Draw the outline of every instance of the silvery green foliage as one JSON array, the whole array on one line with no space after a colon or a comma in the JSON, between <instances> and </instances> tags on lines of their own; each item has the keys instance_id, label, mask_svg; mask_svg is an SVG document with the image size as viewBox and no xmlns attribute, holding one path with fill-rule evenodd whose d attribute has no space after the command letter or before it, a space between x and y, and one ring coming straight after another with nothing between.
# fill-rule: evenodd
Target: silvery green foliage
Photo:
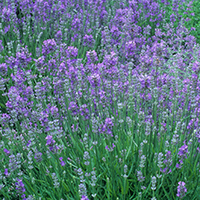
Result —
<instances>
[{"instance_id":1,"label":"silvery green foliage","mask_svg":"<svg viewBox=\"0 0 200 200\"><path fill-rule=\"evenodd\" d=\"M59 181L57 177L56 173L52 173L52 178L54 183L53 184L55 188L58 188L60 185Z\"/></svg>"},{"instance_id":2,"label":"silvery green foliage","mask_svg":"<svg viewBox=\"0 0 200 200\"><path fill-rule=\"evenodd\" d=\"M180 13L194 19L191 2L183 7L183 1L138 1L90 0L86 1L74 0L69 1L37 0L21 1L8 0L0 2L0 141L0 199L7 199L19 198L26 199L79 199L84 200L93 199L162 199L164 195L171 199L175 197L197 199L199 194L198 182L200 152L199 147L199 83L200 68L199 57L199 45L195 44L195 39L190 33L190 29L185 27L183 22L190 21L182 18Z\"/></svg>"},{"instance_id":3,"label":"silvery green foliage","mask_svg":"<svg viewBox=\"0 0 200 200\"><path fill-rule=\"evenodd\" d=\"M85 181L82 170L80 167L78 170L78 174L80 178L79 191L80 196L84 195L87 196L87 189L84 183L85 183Z\"/></svg>"},{"instance_id":4,"label":"silvery green foliage","mask_svg":"<svg viewBox=\"0 0 200 200\"><path fill-rule=\"evenodd\" d=\"M152 190L156 190L156 177L154 175L152 178L152 187L151 188Z\"/></svg>"},{"instance_id":5,"label":"silvery green foliage","mask_svg":"<svg viewBox=\"0 0 200 200\"><path fill-rule=\"evenodd\" d=\"M146 159L145 155L142 155L141 158L140 165L138 165L142 168L146 167L145 166L144 164L145 164Z\"/></svg>"},{"instance_id":6,"label":"silvery green foliage","mask_svg":"<svg viewBox=\"0 0 200 200\"><path fill-rule=\"evenodd\" d=\"M96 184L96 180L97 180L95 171L92 171L91 174L92 175L91 178L91 185L93 188Z\"/></svg>"},{"instance_id":7,"label":"silvery green foliage","mask_svg":"<svg viewBox=\"0 0 200 200\"><path fill-rule=\"evenodd\" d=\"M163 167L163 155L164 154L160 153L158 155L158 162L157 166L160 168Z\"/></svg>"},{"instance_id":8,"label":"silvery green foliage","mask_svg":"<svg viewBox=\"0 0 200 200\"><path fill-rule=\"evenodd\" d=\"M127 170L127 165L124 165L124 175L121 175L125 178L129 177L126 175L128 168Z\"/></svg>"}]
</instances>

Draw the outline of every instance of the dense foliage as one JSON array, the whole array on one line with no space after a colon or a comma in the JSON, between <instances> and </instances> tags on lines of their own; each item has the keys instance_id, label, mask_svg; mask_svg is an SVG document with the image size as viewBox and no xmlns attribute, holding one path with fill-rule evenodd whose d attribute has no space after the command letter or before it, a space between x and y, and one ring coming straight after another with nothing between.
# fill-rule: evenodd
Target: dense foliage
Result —
<instances>
[{"instance_id":1,"label":"dense foliage","mask_svg":"<svg viewBox=\"0 0 200 200\"><path fill-rule=\"evenodd\" d=\"M26 199L55 200L83 200L116 199L120 200L139 199L163 200L182 199L200 200L200 127L199 123L200 103L200 45L200 38L198 1L167 0L58 0L2 0L0 4L0 141L0 198L6 200Z\"/></svg>"}]
</instances>

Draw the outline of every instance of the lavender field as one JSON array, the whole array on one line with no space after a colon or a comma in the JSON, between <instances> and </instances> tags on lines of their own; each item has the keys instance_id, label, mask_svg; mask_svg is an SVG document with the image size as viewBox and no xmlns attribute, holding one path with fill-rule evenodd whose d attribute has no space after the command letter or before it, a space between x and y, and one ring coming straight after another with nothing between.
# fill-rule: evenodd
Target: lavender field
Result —
<instances>
[{"instance_id":1,"label":"lavender field","mask_svg":"<svg viewBox=\"0 0 200 200\"><path fill-rule=\"evenodd\" d=\"M200 1L177 0L33 0L0 0L0 200L128 200L200 200L200 22Z\"/></svg>"}]
</instances>

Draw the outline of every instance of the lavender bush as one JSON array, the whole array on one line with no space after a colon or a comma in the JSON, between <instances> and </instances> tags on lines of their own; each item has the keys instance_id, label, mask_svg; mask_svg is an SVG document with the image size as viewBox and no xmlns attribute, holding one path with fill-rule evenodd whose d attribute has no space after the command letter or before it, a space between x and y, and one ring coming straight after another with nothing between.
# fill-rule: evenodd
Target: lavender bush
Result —
<instances>
[{"instance_id":1,"label":"lavender bush","mask_svg":"<svg viewBox=\"0 0 200 200\"><path fill-rule=\"evenodd\" d=\"M140 0L119 1L109 0L61 0L57 1L49 0L6 0L0 3L0 124L1 128L0 141L0 199L18 199L29 200L33 199L78 200L119 199L117 200L136 199L168 200L175 199L200 199L200 128L199 124L200 100L200 75L200 49L195 37L190 34L191 30L184 26L184 19L181 14L190 1Z\"/></svg>"},{"instance_id":2,"label":"lavender bush","mask_svg":"<svg viewBox=\"0 0 200 200\"><path fill-rule=\"evenodd\" d=\"M195 36L197 44L198 43L200 43L200 24L198 18L199 20L200 12L199 8L200 2L197 0L193 0L195 1L191 1L188 3L189 2L184 2L186 8L182 14L182 16L184 19L184 26L189 29L191 29L191 35Z\"/></svg>"}]
</instances>

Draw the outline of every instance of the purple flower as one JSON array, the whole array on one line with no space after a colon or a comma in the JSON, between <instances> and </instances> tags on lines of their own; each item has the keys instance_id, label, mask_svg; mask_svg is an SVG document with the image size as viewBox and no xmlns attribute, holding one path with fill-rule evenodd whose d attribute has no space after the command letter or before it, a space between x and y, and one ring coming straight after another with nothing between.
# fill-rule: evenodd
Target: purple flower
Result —
<instances>
[{"instance_id":1,"label":"purple flower","mask_svg":"<svg viewBox=\"0 0 200 200\"><path fill-rule=\"evenodd\" d=\"M111 152L115 149L113 148L117 146L114 145L114 143L112 143L112 147L108 148L108 144L105 148L106 149L110 152Z\"/></svg>"},{"instance_id":2,"label":"purple flower","mask_svg":"<svg viewBox=\"0 0 200 200\"><path fill-rule=\"evenodd\" d=\"M187 145L183 145L180 149L179 147L179 153L178 154L181 158L182 156L187 158L186 155L187 152L188 154L188 146Z\"/></svg>"},{"instance_id":3,"label":"purple flower","mask_svg":"<svg viewBox=\"0 0 200 200\"><path fill-rule=\"evenodd\" d=\"M163 174L168 174L171 173L171 169L169 169L168 173L167 173L168 167L165 167L162 171L162 167L161 170L161 172L165 173Z\"/></svg>"},{"instance_id":4,"label":"purple flower","mask_svg":"<svg viewBox=\"0 0 200 200\"><path fill-rule=\"evenodd\" d=\"M78 54L78 49L76 47L70 46L69 46L66 51L67 57L68 58L76 58Z\"/></svg>"},{"instance_id":5,"label":"purple flower","mask_svg":"<svg viewBox=\"0 0 200 200\"><path fill-rule=\"evenodd\" d=\"M145 176L144 178L143 175L141 171L137 171L137 177L139 182L143 182L145 180Z\"/></svg>"},{"instance_id":6,"label":"purple flower","mask_svg":"<svg viewBox=\"0 0 200 200\"><path fill-rule=\"evenodd\" d=\"M63 160L63 157L61 157L58 159L62 162L60 163L62 167L63 166L66 164Z\"/></svg>"},{"instance_id":7,"label":"purple flower","mask_svg":"<svg viewBox=\"0 0 200 200\"><path fill-rule=\"evenodd\" d=\"M113 26L110 31L111 34L113 39L112 41L113 42L111 43L116 45L116 43L119 44L121 38L120 34L121 34L120 30L117 28L119 27Z\"/></svg>"},{"instance_id":8,"label":"purple flower","mask_svg":"<svg viewBox=\"0 0 200 200\"><path fill-rule=\"evenodd\" d=\"M87 61L87 65L88 64L94 63L98 61L97 52L96 54L95 50L91 51L92 50L86 52Z\"/></svg>"},{"instance_id":9,"label":"purple flower","mask_svg":"<svg viewBox=\"0 0 200 200\"><path fill-rule=\"evenodd\" d=\"M54 153L53 154L56 152L57 153L59 149L59 147L55 145L56 146L51 146L50 145L49 150Z\"/></svg>"},{"instance_id":10,"label":"purple flower","mask_svg":"<svg viewBox=\"0 0 200 200\"><path fill-rule=\"evenodd\" d=\"M81 176L79 172L80 178L81 185L80 183L79 185L79 194L83 196L82 197L81 199L86 200L87 196L87 189L84 183L85 182L84 177L82 174Z\"/></svg>"},{"instance_id":11,"label":"purple flower","mask_svg":"<svg viewBox=\"0 0 200 200\"><path fill-rule=\"evenodd\" d=\"M3 18L5 22L9 22L10 20L10 16L12 12L13 11L9 8L4 7L2 11L2 18Z\"/></svg>"},{"instance_id":12,"label":"purple flower","mask_svg":"<svg viewBox=\"0 0 200 200\"><path fill-rule=\"evenodd\" d=\"M47 141L46 145L50 145L56 143L54 142L56 141L52 140L52 136L48 135L45 139L47 139Z\"/></svg>"},{"instance_id":13,"label":"purple flower","mask_svg":"<svg viewBox=\"0 0 200 200\"><path fill-rule=\"evenodd\" d=\"M163 162L166 166L162 171L162 167L160 170L160 171L166 174L167 172L167 174L171 173L171 169L169 168L172 164L172 161L171 157L172 159L171 151L168 151L165 155L166 158L165 159Z\"/></svg>"},{"instance_id":14,"label":"purple flower","mask_svg":"<svg viewBox=\"0 0 200 200\"><path fill-rule=\"evenodd\" d=\"M3 126L4 126L9 123L10 118L11 118L8 114L4 113L2 114L0 114L0 119L2 120L0 120ZM8 104L9 103L8 101L6 106L8 107ZM12 106L10 105L9 106L11 106L12 109Z\"/></svg>"},{"instance_id":15,"label":"purple flower","mask_svg":"<svg viewBox=\"0 0 200 200\"><path fill-rule=\"evenodd\" d=\"M44 71L44 68L43 68L45 61L45 57L43 56L39 57L38 59L34 59L36 68L40 71Z\"/></svg>"},{"instance_id":16,"label":"purple flower","mask_svg":"<svg viewBox=\"0 0 200 200\"><path fill-rule=\"evenodd\" d=\"M6 154L10 154L10 151L6 149L4 149L4 151Z\"/></svg>"},{"instance_id":17,"label":"purple flower","mask_svg":"<svg viewBox=\"0 0 200 200\"><path fill-rule=\"evenodd\" d=\"M59 118L58 109L56 106L52 106L51 108L50 106L50 112L54 119L55 118Z\"/></svg>"},{"instance_id":18,"label":"purple flower","mask_svg":"<svg viewBox=\"0 0 200 200\"><path fill-rule=\"evenodd\" d=\"M118 63L118 57L115 52L112 51L110 54L111 55L105 55L103 62L104 66L105 64L106 70L107 70L117 65Z\"/></svg>"},{"instance_id":19,"label":"purple flower","mask_svg":"<svg viewBox=\"0 0 200 200\"><path fill-rule=\"evenodd\" d=\"M73 101L69 103L68 111L69 109L71 111L73 116L77 115L79 113L79 109L77 105L76 106L76 102L73 102Z\"/></svg>"},{"instance_id":20,"label":"purple flower","mask_svg":"<svg viewBox=\"0 0 200 200\"><path fill-rule=\"evenodd\" d=\"M114 127L114 125L111 118L106 118L105 120L105 124L107 128L111 128L113 125Z\"/></svg>"},{"instance_id":21,"label":"purple flower","mask_svg":"<svg viewBox=\"0 0 200 200\"><path fill-rule=\"evenodd\" d=\"M2 40L0 40L0 51L1 53L4 49L3 45L2 44Z\"/></svg>"},{"instance_id":22,"label":"purple flower","mask_svg":"<svg viewBox=\"0 0 200 200\"><path fill-rule=\"evenodd\" d=\"M27 195L23 194L20 196L24 199L21 200L26 200L25 196L26 198L26 196Z\"/></svg>"},{"instance_id":23,"label":"purple flower","mask_svg":"<svg viewBox=\"0 0 200 200\"><path fill-rule=\"evenodd\" d=\"M60 157L59 160L62 161L63 159L63 157Z\"/></svg>"},{"instance_id":24,"label":"purple flower","mask_svg":"<svg viewBox=\"0 0 200 200\"><path fill-rule=\"evenodd\" d=\"M31 55L33 54L31 53L29 53L27 47L27 45L25 48L21 48L20 52L17 52L16 54L16 58L19 63L20 67L22 68L26 68L28 64L32 61Z\"/></svg>"},{"instance_id":25,"label":"purple flower","mask_svg":"<svg viewBox=\"0 0 200 200\"><path fill-rule=\"evenodd\" d=\"M92 87L99 87L101 82L101 78L99 74L97 73L93 73L89 78L90 84L91 82Z\"/></svg>"},{"instance_id":26,"label":"purple flower","mask_svg":"<svg viewBox=\"0 0 200 200\"><path fill-rule=\"evenodd\" d=\"M193 64L192 70L197 73L200 71L200 63L197 61L196 60Z\"/></svg>"},{"instance_id":27,"label":"purple flower","mask_svg":"<svg viewBox=\"0 0 200 200\"><path fill-rule=\"evenodd\" d=\"M89 200L87 196L82 195L81 200Z\"/></svg>"},{"instance_id":28,"label":"purple flower","mask_svg":"<svg viewBox=\"0 0 200 200\"><path fill-rule=\"evenodd\" d=\"M7 176L11 175L10 174L9 172L8 174L8 169L6 167L4 174Z\"/></svg>"},{"instance_id":29,"label":"purple flower","mask_svg":"<svg viewBox=\"0 0 200 200\"><path fill-rule=\"evenodd\" d=\"M26 191L23 183L22 180L18 179L17 180L16 184L15 182L17 192L21 194L25 192Z\"/></svg>"},{"instance_id":30,"label":"purple flower","mask_svg":"<svg viewBox=\"0 0 200 200\"><path fill-rule=\"evenodd\" d=\"M85 117L84 118L84 120L89 119L89 111L86 104L83 104L80 108L80 112L81 116Z\"/></svg>"},{"instance_id":31,"label":"purple flower","mask_svg":"<svg viewBox=\"0 0 200 200\"><path fill-rule=\"evenodd\" d=\"M35 158L37 162L41 162L42 160L42 153L41 152L37 152L36 151L35 155L34 159Z\"/></svg>"},{"instance_id":32,"label":"purple flower","mask_svg":"<svg viewBox=\"0 0 200 200\"><path fill-rule=\"evenodd\" d=\"M44 139L47 139L47 144L45 144L49 146L49 150L54 153L56 152L56 154L59 149L60 148L55 145L54 147L55 140L52 139L52 136L48 135L50 136L48 136Z\"/></svg>"},{"instance_id":33,"label":"purple flower","mask_svg":"<svg viewBox=\"0 0 200 200\"><path fill-rule=\"evenodd\" d=\"M78 18L74 18L71 25L72 26L71 30L74 32L80 31L81 30L82 24L81 20Z\"/></svg>"},{"instance_id":34,"label":"purple flower","mask_svg":"<svg viewBox=\"0 0 200 200\"><path fill-rule=\"evenodd\" d=\"M67 73L69 77L69 79L72 80L70 81L74 83L75 81L76 83L77 77L77 69L72 66L70 67L69 68L69 73Z\"/></svg>"},{"instance_id":35,"label":"purple flower","mask_svg":"<svg viewBox=\"0 0 200 200\"><path fill-rule=\"evenodd\" d=\"M67 69L66 66L65 62L63 62L59 65L58 69L59 67L59 69L57 73L59 75L65 73Z\"/></svg>"},{"instance_id":36,"label":"purple flower","mask_svg":"<svg viewBox=\"0 0 200 200\"><path fill-rule=\"evenodd\" d=\"M140 75L139 80L141 84L142 88L149 88L151 83L151 77L146 74L144 75Z\"/></svg>"},{"instance_id":37,"label":"purple flower","mask_svg":"<svg viewBox=\"0 0 200 200\"><path fill-rule=\"evenodd\" d=\"M93 48L95 41L92 35L88 35L86 34L83 38L84 44L83 42L83 46L87 46L91 48Z\"/></svg>"},{"instance_id":38,"label":"purple flower","mask_svg":"<svg viewBox=\"0 0 200 200\"><path fill-rule=\"evenodd\" d=\"M177 20L175 18L177 17L173 14L171 15L170 16L170 20L171 22L175 22Z\"/></svg>"},{"instance_id":39,"label":"purple flower","mask_svg":"<svg viewBox=\"0 0 200 200\"><path fill-rule=\"evenodd\" d=\"M111 118L106 118L105 121L106 122L102 125L101 126L99 130L102 134L106 134L111 136L112 137L113 137L112 132L112 128L114 125Z\"/></svg>"},{"instance_id":40,"label":"purple flower","mask_svg":"<svg viewBox=\"0 0 200 200\"><path fill-rule=\"evenodd\" d=\"M180 185L177 187L177 196L181 198L183 198L184 197L186 192L187 192L187 189L185 187L185 183L180 181L178 184Z\"/></svg>"},{"instance_id":41,"label":"purple flower","mask_svg":"<svg viewBox=\"0 0 200 200\"><path fill-rule=\"evenodd\" d=\"M44 41L43 44L42 48L42 52L44 56L49 55L47 54L51 53L55 51L57 47L56 48L56 43L54 39L48 39Z\"/></svg>"},{"instance_id":42,"label":"purple flower","mask_svg":"<svg viewBox=\"0 0 200 200\"><path fill-rule=\"evenodd\" d=\"M57 43L60 44L62 40L62 31L60 29L56 34L55 36L56 40Z\"/></svg>"},{"instance_id":43,"label":"purple flower","mask_svg":"<svg viewBox=\"0 0 200 200\"><path fill-rule=\"evenodd\" d=\"M6 76L8 70L7 67L6 63L2 63L1 65L0 63L0 73L2 76Z\"/></svg>"},{"instance_id":44,"label":"purple flower","mask_svg":"<svg viewBox=\"0 0 200 200\"><path fill-rule=\"evenodd\" d=\"M9 170L12 172L16 170L18 168L17 161L17 160L16 158L13 154L9 156L10 160L9 161Z\"/></svg>"},{"instance_id":45,"label":"purple flower","mask_svg":"<svg viewBox=\"0 0 200 200\"><path fill-rule=\"evenodd\" d=\"M74 123L71 127L72 131L74 132L78 131L78 123L75 129L74 125Z\"/></svg>"},{"instance_id":46,"label":"purple flower","mask_svg":"<svg viewBox=\"0 0 200 200\"><path fill-rule=\"evenodd\" d=\"M56 60L52 58L52 60L51 58L48 62L48 66L49 70L53 70L58 68L57 67Z\"/></svg>"},{"instance_id":47,"label":"purple flower","mask_svg":"<svg viewBox=\"0 0 200 200\"><path fill-rule=\"evenodd\" d=\"M126 42L126 55L125 53L126 58L128 58L134 56L135 52L134 54L136 47L136 43L133 39L133 41Z\"/></svg>"},{"instance_id":48,"label":"purple flower","mask_svg":"<svg viewBox=\"0 0 200 200\"><path fill-rule=\"evenodd\" d=\"M26 146L28 147L31 143L31 140L29 140Z\"/></svg>"}]
</instances>

